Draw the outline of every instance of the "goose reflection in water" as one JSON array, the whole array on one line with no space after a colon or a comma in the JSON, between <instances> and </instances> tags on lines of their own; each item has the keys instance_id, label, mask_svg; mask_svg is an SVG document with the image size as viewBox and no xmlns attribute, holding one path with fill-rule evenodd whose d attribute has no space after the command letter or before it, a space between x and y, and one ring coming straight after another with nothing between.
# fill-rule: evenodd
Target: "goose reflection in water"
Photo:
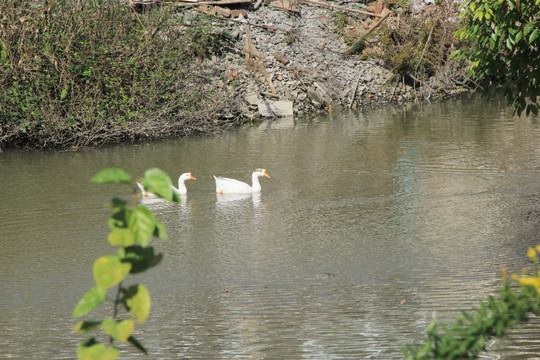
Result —
<instances>
[{"instance_id":1,"label":"goose reflection in water","mask_svg":"<svg viewBox=\"0 0 540 360\"><path fill-rule=\"evenodd\" d=\"M221 194L217 193L216 195L217 205L223 208L227 207L228 208L232 208L242 206L245 202L244 200L251 198L254 206L257 207L260 205L261 199L261 193L243 194Z\"/></svg>"}]
</instances>

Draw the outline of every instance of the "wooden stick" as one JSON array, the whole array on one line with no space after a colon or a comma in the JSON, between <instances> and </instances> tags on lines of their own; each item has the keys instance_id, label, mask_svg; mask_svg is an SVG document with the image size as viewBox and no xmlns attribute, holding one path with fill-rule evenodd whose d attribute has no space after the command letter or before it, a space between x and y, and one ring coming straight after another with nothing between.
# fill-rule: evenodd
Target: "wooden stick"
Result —
<instances>
[{"instance_id":1,"label":"wooden stick","mask_svg":"<svg viewBox=\"0 0 540 360\"><path fill-rule=\"evenodd\" d=\"M242 20L228 19L229 21L238 23L251 26L268 30L273 31L280 31L285 32L286 30L279 29L276 27L272 25L261 25L249 22L249 21Z\"/></svg>"},{"instance_id":2,"label":"wooden stick","mask_svg":"<svg viewBox=\"0 0 540 360\"><path fill-rule=\"evenodd\" d=\"M301 1L321 6L324 6L341 10L346 11L358 13L370 16L377 17L382 17L382 15L368 12L360 10L352 9L339 6L325 3L314 0L303 0Z\"/></svg>"},{"instance_id":3,"label":"wooden stick","mask_svg":"<svg viewBox=\"0 0 540 360\"><path fill-rule=\"evenodd\" d=\"M225 0L221 1L203 1L187 2L183 1L175 2L173 4L178 7L182 7L202 5L228 5L243 4L247 4L252 2L252 0Z\"/></svg>"},{"instance_id":4,"label":"wooden stick","mask_svg":"<svg viewBox=\"0 0 540 360\"><path fill-rule=\"evenodd\" d=\"M391 15L391 12L389 11L385 13L383 10L384 15L364 34L367 35L370 33L382 23L387 17Z\"/></svg>"},{"instance_id":5,"label":"wooden stick","mask_svg":"<svg viewBox=\"0 0 540 360\"><path fill-rule=\"evenodd\" d=\"M245 29L244 48L244 49L246 52L246 64L249 63L250 59L250 54L251 50L250 45L251 41L250 36L250 31L249 26L246 26Z\"/></svg>"},{"instance_id":6,"label":"wooden stick","mask_svg":"<svg viewBox=\"0 0 540 360\"><path fill-rule=\"evenodd\" d=\"M216 19L223 21L227 21L241 24L264 29L272 31L278 31L287 32L287 30L277 28L276 26L270 25L262 25L253 23L248 21L244 18L243 20L239 20L231 18L225 18L216 16ZM198 10L209 15L214 15L216 14L211 14L210 11L206 12L200 9Z\"/></svg>"},{"instance_id":7,"label":"wooden stick","mask_svg":"<svg viewBox=\"0 0 540 360\"><path fill-rule=\"evenodd\" d=\"M359 76L357 81L356 84L355 88L353 92L351 100L350 99L349 109L351 109L353 105L356 95L359 84L361 77Z\"/></svg>"},{"instance_id":8,"label":"wooden stick","mask_svg":"<svg viewBox=\"0 0 540 360\"><path fill-rule=\"evenodd\" d=\"M400 80L400 78L398 78L395 85L393 90L392 93L391 97L391 101L393 101L395 92Z\"/></svg>"},{"instance_id":9,"label":"wooden stick","mask_svg":"<svg viewBox=\"0 0 540 360\"><path fill-rule=\"evenodd\" d=\"M416 65L414 70L415 74L419 66L422 61L424 55L431 40L432 35L434 27L433 25L432 27L429 34L423 49L420 59Z\"/></svg>"},{"instance_id":10,"label":"wooden stick","mask_svg":"<svg viewBox=\"0 0 540 360\"><path fill-rule=\"evenodd\" d=\"M278 96L277 92L270 76L265 68L260 56L258 52L252 42L250 35L249 26L245 26L245 39L244 44L246 52L246 62L249 62L251 56L256 57L256 62L260 70L263 74L273 95Z\"/></svg>"}]
</instances>

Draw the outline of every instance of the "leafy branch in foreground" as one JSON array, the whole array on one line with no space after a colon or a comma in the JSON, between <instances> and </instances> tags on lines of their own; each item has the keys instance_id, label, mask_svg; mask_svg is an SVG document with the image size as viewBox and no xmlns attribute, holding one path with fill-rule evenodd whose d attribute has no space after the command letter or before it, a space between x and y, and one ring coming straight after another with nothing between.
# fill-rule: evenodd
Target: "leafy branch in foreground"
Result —
<instances>
[{"instance_id":1,"label":"leafy branch in foreground","mask_svg":"<svg viewBox=\"0 0 540 360\"><path fill-rule=\"evenodd\" d=\"M533 276L523 276L512 275L513 279L521 285L520 291L513 290L508 283L506 272L503 269L503 286L499 300L489 295L487 301L480 301L480 306L471 313L463 312L461 317L447 325L438 325L435 317L427 331L427 337L424 344L415 346L409 346L402 351L406 359L475 359L480 352L485 350L486 341L493 337L501 337L505 335L507 330L516 325L527 321L530 314L540 314L540 276L537 251L540 251L540 245L535 249L529 248L528 255L534 263Z\"/></svg>"},{"instance_id":2,"label":"leafy branch in foreground","mask_svg":"<svg viewBox=\"0 0 540 360\"><path fill-rule=\"evenodd\" d=\"M117 254L99 257L93 264L93 273L96 284L80 299L73 312L73 317L79 318L88 314L105 300L109 289L116 286L118 291L114 297L113 316L102 320L84 320L75 325L74 330L82 334L101 328L109 338L110 347L100 342L93 336L81 342L78 348L78 359L116 359L121 351L113 346L114 340L123 343L128 342L142 352L147 353L146 349L132 334L135 327L135 320L142 324L150 314L151 300L148 289L143 285L137 284L126 287L122 284L127 275L143 272L160 263L163 254L155 254L153 247L148 245L152 237L167 239L164 225L154 218L153 214L143 205L131 204L127 201L119 198L113 198L110 206L114 212L108 221L111 231L108 236L109 244L119 247ZM155 168L145 171L142 183L147 190L171 202L180 202L179 196L172 190L170 177L161 170ZM94 183L104 184L117 183L130 185L136 188L131 176L121 169L109 168L101 171L91 179ZM121 318L119 313L122 308L126 310L125 318Z\"/></svg>"}]
</instances>

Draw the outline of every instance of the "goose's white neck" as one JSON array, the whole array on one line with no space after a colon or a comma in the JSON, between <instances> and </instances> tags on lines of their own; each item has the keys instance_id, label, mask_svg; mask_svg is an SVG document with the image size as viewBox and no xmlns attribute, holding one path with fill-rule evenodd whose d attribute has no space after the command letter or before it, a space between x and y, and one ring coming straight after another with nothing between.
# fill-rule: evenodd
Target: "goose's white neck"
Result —
<instances>
[{"instance_id":1,"label":"goose's white neck","mask_svg":"<svg viewBox=\"0 0 540 360\"><path fill-rule=\"evenodd\" d=\"M183 179L180 177L178 180L178 188L177 190L179 194L185 194L187 193L187 189Z\"/></svg>"},{"instance_id":2,"label":"goose's white neck","mask_svg":"<svg viewBox=\"0 0 540 360\"><path fill-rule=\"evenodd\" d=\"M257 173L253 173L252 176L252 192L256 193L257 192L261 192L261 186L259 180L259 176Z\"/></svg>"}]
</instances>

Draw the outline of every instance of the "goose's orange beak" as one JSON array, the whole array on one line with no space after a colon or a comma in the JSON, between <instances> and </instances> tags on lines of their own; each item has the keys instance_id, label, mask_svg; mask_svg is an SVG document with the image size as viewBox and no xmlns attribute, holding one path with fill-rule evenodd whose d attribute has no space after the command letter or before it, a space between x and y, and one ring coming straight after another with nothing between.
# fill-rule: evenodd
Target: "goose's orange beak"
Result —
<instances>
[{"instance_id":1,"label":"goose's orange beak","mask_svg":"<svg viewBox=\"0 0 540 360\"><path fill-rule=\"evenodd\" d=\"M190 172L190 179L192 180L196 180L196 179Z\"/></svg>"},{"instance_id":2,"label":"goose's orange beak","mask_svg":"<svg viewBox=\"0 0 540 360\"><path fill-rule=\"evenodd\" d=\"M264 174L264 177L270 178L270 177L266 171L265 169L263 176Z\"/></svg>"}]
</instances>

